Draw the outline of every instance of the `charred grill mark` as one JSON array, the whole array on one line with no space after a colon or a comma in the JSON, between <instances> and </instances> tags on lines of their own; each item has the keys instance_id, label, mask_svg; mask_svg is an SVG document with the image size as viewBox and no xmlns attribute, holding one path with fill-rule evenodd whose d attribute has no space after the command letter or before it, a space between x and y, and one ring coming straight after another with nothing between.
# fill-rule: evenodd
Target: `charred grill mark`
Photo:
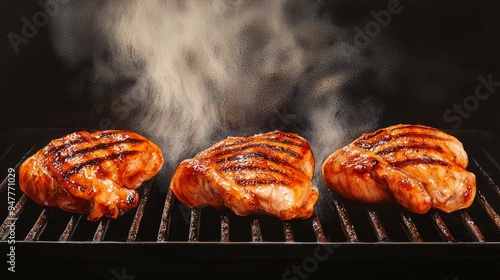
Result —
<instances>
[{"instance_id":1,"label":"charred grill mark","mask_svg":"<svg viewBox=\"0 0 500 280\"><path fill-rule=\"evenodd\" d=\"M211 149L213 151L217 151L225 149L229 147L231 147L243 144L254 141L254 139L241 139L243 140L239 140L233 143L225 143L216 147Z\"/></svg>"},{"instance_id":2,"label":"charred grill mark","mask_svg":"<svg viewBox=\"0 0 500 280\"><path fill-rule=\"evenodd\" d=\"M78 139L71 141L59 146L49 149L46 153L46 155L50 155L55 154L72 146L83 142L87 140L83 138L78 138Z\"/></svg>"},{"instance_id":3,"label":"charred grill mark","mask_svg":"<svg viewBox=\"0 0 500 280\"><path fill-rule=\"evenodd\" d=\"M143 140L130 138L128 139L127 139L115 142L107 143L103 143L90 147L75 151L66 157L59 157L55 160L58 162L66 162L80 155L82 155L90 153L97 150L100 150L108 148L122 144L130 144L141 143L145 141Z\"/></svg>"},{"instance_id":4,"label":"charred grill mark","mask_svg":"<svg viewBox=\"0 0 500 280\"><path fill-rule=\"evenodd\" d=\"M232 156L216 160L215 163L216 164L227 161L232 161L245 159L252 158L260 158L282 165L289 165L287 162L282 160L278 158L272 157L268 155L261 153L250 153L248 154L244 154Z\"/></svg>"},{"instance_id":5,"label":"charred grill mark","mask_svg":"<svg viewBox=\"0 0 500 280\"><path fill-rule=\"evenodd\" d=\"M100 132L91 136L96 139L103 137L106 138L113 137L118 136L116 135L123 137L121 136L125 136L123 134L117 131L102 131Z\"/></svg>"},{"instance_id":6,"label":"charred grill mark","mask_svg":"<svg viewBox=\"0 0 500 280\"><path fill-rule=\"evenodd\" d=\"M106 137L118 135L123 135L119 133L118 133L115 131L101 131L101 132L95 135L92 136L95 137Z\"/></svg>"},{"instance_id":7,"label":"charred grill mark","mask_svg":"<svg viewBox=\"0 0 500 280\"><path fill-rule=\"evenodd\" d=\"M390 129L380 129L373 132L365 135L366 136L361 139L366 140L367 140L376 136L384 132L393 132L402 129L409 129L416 128L428 130L434 132L438 130L434 128L421 125L401 125L388 130Z\"/></svg>"},{"instance_id":8,"label":"charred grill mark","mask_svg":"<svg viewBox=\"0 0 500 280\"><path fill-rule=\"evenodd\" d=\"M410 137L418 139L434 139L442 141L446 140L435 135L416 132L405 132L407 133L403 133L395 135L388 134L377 140L379 141L372 143L366 143L366 139L361 139L353 143L357 146L364 149L371 149L377 147L386 143L392 140L401 138L406 137Z\"/></svg>"},{"instance_id":9,"label":"charred grill mark","mask_svg":"<svg viewBox=\"0 0 500 280\"><path fill-rule=\"evenodd\" d=\"M297 135L293 133L290 133L278 131L274 133L277 136L281 137L285 137L295 139L299 139L300 142L301 138Z\"/></svg>"},{"instance_id":10,"label":"charred grill mark","mask_svg":"<svg viewBox=\"0 0 500 280\"><path fill-rule=\"evenodd\" d=\"M241 179L236 181L239 185L243 186L254 185L252 186L263 185L275 184L284 185L291 185L291 183L287 181L275 179L276 178L272 178L272 179L261 180L249 179Z\"/></svg>"},{"instance_id":11,"label":"charred grill mark","mask_svg":"<svg viewBox=\"0 0 500 280\"><path fill-rule=\"evenodd\" d=\"M286 139L270 138L268 138L264 140L267 140L273 142L277 142L282 143L288 145L300 147L304 147L305 146L301 143L303 142L299 142Z\"/></svg>"},{"instance_id":12,"label":"charred grill mark","mask_svg":"<svg viewBox=\"0 0 500 280\"><path fill-rule=\"evenodd\" d=\"M109 160L122 159L127 156L132 155L139 153L139 151L132 150L130 151L126 151L119 153L115 154L111 154L103 157L92 159L76 165L66 171L63 176L63 180L68 180L69 176L70 176L75 173L76 173L83 168L87 166L100 164L102 162Z\"/></svg>"},{"instance_id":13,"label":"charred grill mark","mask_svg":"<svg viewBox=\"0 0 500 280\"><path fill-rule=\"evenodd\" d=\"M258 137L251 137L249 138L243 138L232 143L225 143L222 145L212 148L212 152L218 151L235 146L244 144L257 141L264 141L277 142L293 146L301 147L305 147L304 146L301 141L294 141L286 139L280 139L272 137L264 137L266 138ZM282 135L291 138L295 139L299 139L298 137L291 134L279 134L280 136Z\"/></svg>"},{"instance_id":14,"label":"charred grill mark","mask_svg":"<svg viewBox=\"0 0 500 280\"><path fill-rule=\"evenodd\" d=\"M392 162L391 165L395 167L400 168L410 165L425 164L435 164L447 167L451 167L449 163L442 160L432 158L428 157L423 157L421 158L411 159L407 159L402 161Z\"/></svg>"},{"instance_id":15,"label":"charred grill mark","mask_svg":"<svg viewBox=\"0 0 500 280\"><path fill-rule=\"evenodd\" d=\"M365 142L365 141L378 135L384 132L386 132L386 130L384 129L380 129L378 130L377 130L371 133L367 134L364 135L359 141Z\"/></svg>"},{"instance_id":16,"label":"charred grill mark","mask_svg":"<svg viewBox=\"0 0 500 280\"><path fill-rule=\"evenodd\" d=\"M273 173L277 173L282 175L289 176L284 170L282 170L270 167L262 167L247 165L233 165L225 167L219 169L224 172L229 172L243 170L262 171Z\"/></svg>"},{"instance_id":17,"label":"charred grill mark","mask_svg":"<svg viewBox=\"0 0 500 280\"><path fill-rule=\"evenodd\" d=\"M392 136L390 137L395 139L405 137L419 137L427 139L434 139L444 141L445 139L433 134L422 133L416 132L406 132L408 133L403 133Z\"/></svg>"},{"instance_id":18,"label":"charred grill mark","mask_svg":"<svg viewBox=\"0 0 500 280\"><path fill-rule=\"evenodd\" d=\"M287 154L293 157L300 159L302 159L301 155L291 150L278 146L272 146L262 143L258 143L254 144L251 144L236 148L232 149L225 149L218 152L213 155L214 158L218 158L224 155L243 151L249 149L257 147L261 147L265 149L275 150L286 153Z\"/></svg>"},{"instance_id":19,"label":"charred grill mark","mask_svg":"<svg viewBox=\"0 0 500 280\"><path fill-rule=\"evenodd\" d=\"M403 125L397 128L397 129L406 128L416 128L425 129L431 131L439 131L436 128L423 125L417 124L411 124L407 125Z\"/></svg>"},{"instance_id":20,"label":"charred grill mark","mask_svg":"<svg viewBox=\"0 0 500 280\"><path fill-rule=\"evenodd\" d=\"M434 150L439 152L443 152L443 150L441 147L437 146L418 145L404 146L399 145L399 146L394 147L392 148L388 148L384 150L379 151L375 154L380 155L385 155L389 154L402 150Z\"/></svg>"},{"instance_id":21,"label":"charred grill mark","mask_svg":"<svg viewBox=\"0 0 500 280\"><path fill-rule=\"evenodd\" d=\"M299 139L301 138L296 135L297 134L283 132L280 132L276 134L282 135L289 138Z\"/></svg>"}]
</instances>

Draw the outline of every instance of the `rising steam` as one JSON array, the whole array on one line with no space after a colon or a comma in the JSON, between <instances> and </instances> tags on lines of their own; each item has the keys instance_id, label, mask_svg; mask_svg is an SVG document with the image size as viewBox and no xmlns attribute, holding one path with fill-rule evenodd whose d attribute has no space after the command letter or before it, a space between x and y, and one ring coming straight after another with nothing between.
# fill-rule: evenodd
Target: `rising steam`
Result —
<instances>
[{"instance_id":1,"label":"rising steam","mask_svg":"<svg viewBox=\"0 0 500 280\"><path fill-rule=\"evenodd\" d=\"M75 69L87 65L82 74L90 78L93 90L87 93L106 110L117 127L131 129L149 136L163 148L168 163L173 166L185 157L191 156L215 142L228 136L245 135L279 129L297 132L310 141L318 163L353 136L376 127L379 112L376 103L368 99L356 103L357 108L344 91L344 85L369 64L356 52L343 53L341 42L348 36L344 30L333 25L329 14L315 1L243 1L203 0L153 1L95 1L72 1L61 7L51 26L51 33L56 50L67 64Z\"/></svg>"}]
</instances>

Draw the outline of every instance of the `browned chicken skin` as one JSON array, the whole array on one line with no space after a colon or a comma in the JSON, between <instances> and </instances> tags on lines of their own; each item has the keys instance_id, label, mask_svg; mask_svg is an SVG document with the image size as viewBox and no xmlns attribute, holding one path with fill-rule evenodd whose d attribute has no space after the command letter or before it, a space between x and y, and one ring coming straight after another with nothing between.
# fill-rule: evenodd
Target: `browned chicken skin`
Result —
<instances>
[{"instance_id":1,"label":"browned chicken skin","mask_svg":"<svg viewBox=\"0 0 500 280\"><path fill-rule=\"evenodd\" d=\"M476 192L476 179L474 174L466 170L468 159L461 143L454 137L436 129L420 125L395 125L369 133L364 134L353 142L330 155L324 162L322 166L323 177L328 186L335 192L349 199L366 203L379 203L396 202L415 213L425 213L432 207L448 213L460 209L469 207L473 202Z\"/></svg>"},{"instance_id":2,"label":"browned chicken skin","mask_svg":"<svg viewBox=\"0 0 500 280\"><path fill-rule=\"evenodd\" d=\"M160 148L148 139L133 132L117 130L109 130L90 133L83 131L73 133L52 141L23 163L20 168L20 187L25 194L39 204L45 206L56 206L65 211L76 213L88 213L87 220L95 221L104 216L111 218L116 218L131 209L137 206L139 198L136 189L159 172L163 164L163 156Z\"/></svg>"},{"instance_id":3,"label":"browned chicken skin","mask_svg":"<svg viewBox=\"0 0 500 280\"><path fill-rule=\"evenodd\" d=\"M197 155L192 159L187 159L181 162L174 174L171 183L171 189L179 200L190 207L200 207L208 205L218 208L227 207L239 215L248 215L262 213L266 213L284 220L296 218L308 218L312 215L314 206L318 198L318 189L311 183L314 167L314 159L308 142L296 134L275 131L248 137L230 137L215 144Z\"/></svg>"}]
</instances>

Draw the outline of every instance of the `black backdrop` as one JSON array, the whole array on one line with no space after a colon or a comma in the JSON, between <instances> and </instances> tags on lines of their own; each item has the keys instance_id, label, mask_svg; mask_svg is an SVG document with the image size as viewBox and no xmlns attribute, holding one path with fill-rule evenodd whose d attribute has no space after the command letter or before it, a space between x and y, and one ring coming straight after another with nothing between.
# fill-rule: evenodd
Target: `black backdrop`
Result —
<instances>
[{"instance_id":1,"label":"black backdrop","mask_svg":"<svg viewBox=\"0 0 500 280\"><path fill-rule=\"evenodd\" d=\"M484 100L474 99L475 89L480 83L478 76L500 82L500 22L498 15L500 4L496 1L409 1L401 2L405 9L397 15L393 16L391 24L381 30L379 38L372 44L379 44L379 48L390 48L401 56L390 75L391 84L397 86L387 89L373 84L374 69L365 71L349 90L356 92L375 95L385 104L385 109L381 125L403 122L421 123L451 129L461 119L460 128L486 129L500 136L500 87L496 87ZM19 34L23 25L22 17L29 18L41 9L37 1L17 0L5 0L0 3L1 22L0 31L0 90L2 94L0 114L1 128L38 127L97 127L103 113L96 105L101 101L90 98L75 98L71 93L76 71L65 68L55 53L48 37L48 28L42 26L37 33L27 44L21 43L17 54L7 36L11 32ZM390 1L333 1L325 6L331 15L333 24L351 28L358 27L363 28L370 19L370 11L385 9ZM475 109L461 118L454 104ZM91 85L82 84L82 88L91 90ZM435 99L438 94L445 94L445 98ZM453 110L445 116L447 110Z\"/></svg>"}]
</instances>

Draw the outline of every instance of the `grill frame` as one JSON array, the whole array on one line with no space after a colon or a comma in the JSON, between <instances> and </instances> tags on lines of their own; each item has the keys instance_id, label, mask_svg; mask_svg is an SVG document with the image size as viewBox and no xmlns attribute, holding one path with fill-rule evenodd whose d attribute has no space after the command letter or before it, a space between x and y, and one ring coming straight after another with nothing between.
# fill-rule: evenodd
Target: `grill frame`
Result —
<instances>
[{"instance_id":1,"label":"grill frame","mask_svg":"<svg viewBox=\"0 0 500 280\"><path fill-rule=\"evenodd\" d=\"M469 164L494 192L498 194L499 203L491 205L480 189L475 201L490 217L490 223L495 226L499 240L487 240L467 210L462 210L453 215L460 218L471 240L465 241L453 236L446 225L447 215L434 210L429 215L441 237L440 241L426 240L413 220L414 215L403 211L394 205L366 206L344 200L331 193L325 194L325 185L316 180L324 199L332 199L331 210L339 216L340 227L345 237L342 241L330 240L328 230L324 230L324 213L316 213L311 219L307 220L315 238L305 240L295 236L301 232L296 228L305 222L281 221L283 241L268 240L262 229L270 222L261 216L242 218L249 222L250 239L243 241L230 239L230 231L233 227L232 221L239 218L228 213L183 208L190 213L187 240L173 240L169 238L171 211L181 211L182 207L169 190L162 198L163 204L162 216L159 220L157 240L136 240L144 212L153 190L158 187L155 179L145 183L141 190L141 202L133 212L134 217L125 240L106 240L106 234L111 220L105 219L95 223L96 229L91 240L71 240L73 231L84 219L84 215L72 215L59 240L39 240L47 222L60 209L43 209L24 240L16 238L15 249L19 259L18 270L28 274L39 275L57 270L63 275L75 276L74 271L99 270L110 280L114 272L124 267L130 275L144 277L181 272L183 276L196 276L199 271L189 272L178 268L197 266L204 267L209 274L211 265L218 265L216 272L226 276L237 272L235 268L248 269L274 264L276 268L259 271L264 275L277 277L314 256L314 251L323 248L332 252L324 262L316 262L315 276L328 275L334 271L338 277L349 277L369 272L377 266L375 273L395 275L413 269L414 265L425 265L434 269L424 273L438 279L453 279L467 275L500 276L500 269L493 264L500 260L500 219L497 214L500 209L500 190L496 183L500 178L499 174L491 174L491 169L483 168L484 157L489 158L489 165L500 170L497 160L500 156L497 146L500 142L486 131L464 130L449 132L463 140L467 150L468 140L473 139L481 144L476 149L483 148L490 152L477 159L475 150ZM36 129L20 130L16 129L5 134L0 143L10 143L6 151L13 145L22 145L36 142L21 158L13 168L18 168L20 163L52 139L81 129ZM220 215L220 240L200 240L200 221L207 211L211 215ZM384 223L384 211L399 209L401 227L405 228L409 241L393 240ZM350 216L353 205L364 209L376 240L367 240L361 237ZM5 237L5 228L0 228L0 247L10 248ZM29 198L25 197L19 200L22 210L30 205ZM402 277L422 277L424 271L414 271L415 275ZM436 263L443 263L447 267L441 267Z\"/></svg>"},{"instance_id":2,"label":"grill frame","mask_svg":"<svg viewBox=\"0 0 500 280\"><path fill-rule=\"evenodd\" d=\"M126 274L138 279L158 279L162 277L178 277L184 279L197 279L207 277L254 279L258 277L273 279L296 279L297 275L282 277L288 271L293 271L293 267L302 267L302 272L307 272L303 268L304 261L311 258L319 244L308 243L284 244L280 242L249 243L245 242L226 243L212 242L163 242L159 243L143 242L126 243L106 242L95 243L85 242L72 242L65 244L58 242L22 242L15 246L19 256L17 268L19 275L34 277L59 275L79 279L87 279L88 275L93 275L100 279L113 279L114 272L126 269ZM334 242L321 245L331 249L333 253L324 261L319 262L316 269L307 274L312 279L324 279L333 275L335 279L355 279L368 276L404 279L468 279L479 277L483 279L498 279L500 272L498 267L500 244L442 243L428 243L424 244L387 242L381 243L354 243Z\"/></svg>"}]
</instances>

